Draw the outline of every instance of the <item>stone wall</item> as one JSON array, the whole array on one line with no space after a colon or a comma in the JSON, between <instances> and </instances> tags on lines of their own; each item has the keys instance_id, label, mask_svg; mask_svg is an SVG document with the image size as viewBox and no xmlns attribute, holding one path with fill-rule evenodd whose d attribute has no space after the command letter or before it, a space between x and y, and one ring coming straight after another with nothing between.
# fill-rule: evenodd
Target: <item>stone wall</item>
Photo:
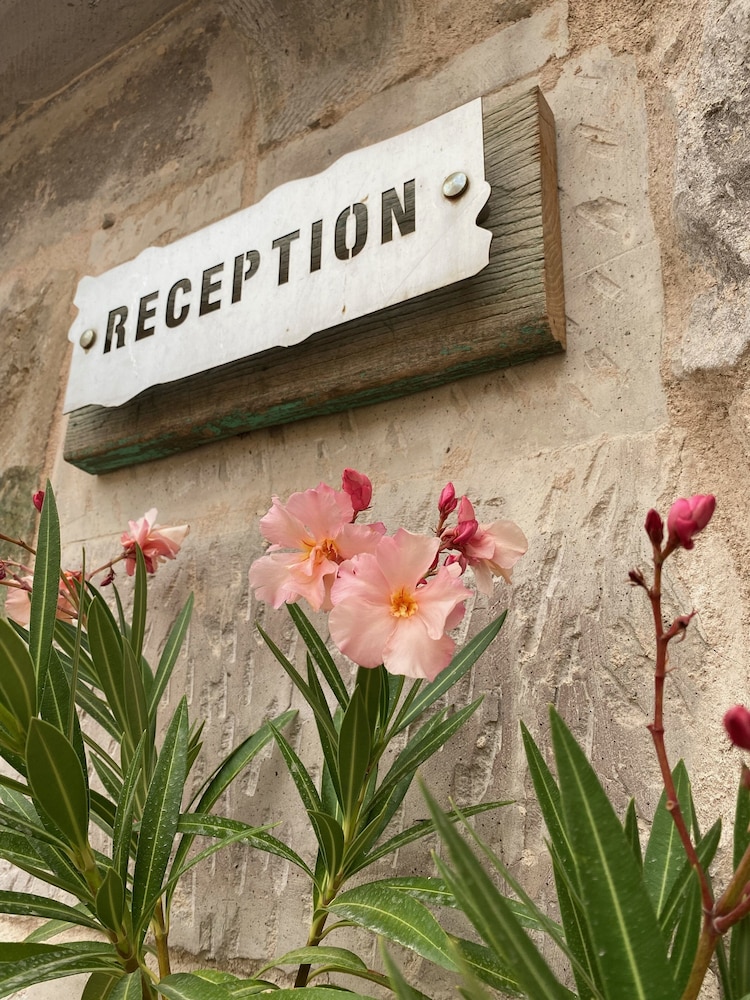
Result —
<instances>
[{"instance_id":1,"label":"stone wall","mask_svg":"<svg viewBox=\"0 0 750 1000\"><path fill-rule=\"evenodd\" d=\"M375 486L373 515L393 526L429 529L438 492L448 480L475 499L480 520L509 517L521 523L531 543L512 587L475 602L463 628L472 634L507 603L507 626L458 696L485 694L485 702L463 735L432 763L425 777L442 798L513 798L516 804L477 823L537 897L550 896L543 840L520 745L518 718L544 739L548 704L558 705L621 805L633 794L644 817L654 807L660 786L645 727L650 711L650 622L642 594L627 587L627 570L649 555L642 523L646 510L693 492L716 492L718 514L695 554L671 559L664 590L670 611L700 610L684 643L674 649L669 686L669 751L688 760L703 821L720 806L728 816L739 762L722 736L721 715L748 694L743 630L750 612L747 517L750 399L746 388L748 329L747 150L748 0L478 0L466 6L424 0L202 1L185 5L47 103L0 124L0 372L6 411L0 496L2 530L27 534L34 525L24 498L50 474L62 509L66 552L72 562L85 541L88 560L107 555L126 521L155 505L164 521L192 524L182 555L153 581L152 652L191 589L197 610L166 708L187 691L192 718L206 717L206 754L224 752L273 712L300 705L253 629L259 619L285 648L295 648L285 615L260 608L248 592L247 567L263 550L257 523L271 499L325 481L335 485L345 465L368 472ZM345 153L421 123L486 92L539 83L556 118L568 333L567 354L465 380L406 398L248 434L157 462L93 478L61 460L65 421L61 411L69 356L66 336L76 282L250 205L279 183L319 171ZM234 847L188 879L177 903L172 940L188 954L249 970L263 957L304 943L297 877L281 862ZM303 832L301 811L277 753L271 751L231 790L224 807L239 818L258 823L282 820L284 837ZM303 709L292 738L301 755L312 746L314 727ZM430 864L426 847L403 852L398 871L421 871Z\"/></svg>"}]
</instances>

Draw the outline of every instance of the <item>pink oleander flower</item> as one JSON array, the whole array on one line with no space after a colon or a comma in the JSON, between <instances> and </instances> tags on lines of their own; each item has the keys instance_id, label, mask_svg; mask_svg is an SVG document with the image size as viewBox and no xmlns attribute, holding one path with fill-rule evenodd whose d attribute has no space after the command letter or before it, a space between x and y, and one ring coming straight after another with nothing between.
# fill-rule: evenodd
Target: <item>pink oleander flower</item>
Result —
<instances>
[{"instance_id":1,"label":"pink oleander flower","mask_svg":"<svg viewBox=\"0 0 750 1000\"><path fill-rule=\"evenodd\" d=\"M527 552L528 543L524 534L514 522L507 520L499 520L489 524L480 524L476 522L472 505L466 497L462 497L458 512L458 525L453 546L460 551L473 571L477 587L480 592L491 595L494 587L493 576L500 576L510 584L513 565Z\"/></svg>"},{"instance_id":2,"label":"pink oleander flower","mask_svg":"<svg viewBox=\"0 0 750 1000\"><path fill-rule=\"evenodd\" d=\"M355 515L369 507L372 495L372 485L370 480L367 476L347 467L342 474L342 491L349 495Z\"/></svg>"},{"instance_id":3,"label":"pink oleander flower","mask_svg":"<svg viewBox=\"0 0 750 1000\"><path fill-rule=\"evenodd\" d=\"M272 507L260 521L261 530L265 538L272 543L267 554L256 560L249 570L249 580L257 598L278 608L284 603L292 603L303 597L314 610L331 610L330 591L341 563L360 553L373 551L386 530L382 524L356 525L352 523L355 513L350 495L321 483L317 488L292 494L285 505L275 496Z\"/></svg>"},{"instance_id":4,"label":"pink oleander flower","mask_svg":"<svg viewBox=\"0 0 750 1000\"><path fill-rule=\"evenodd\" d=\"M158 510L150 509L138 521L129 521L129 531L123 532L120 539L124 549L126 570L129 576L134 575L136 563L136 544L141 548L148 573L155 573L159 564L176 557L185 538L189 531L189 526L185 524L177 526L161 526L155 523Z\"/></svg>"},{"instance_id":5,"label":"pink oleander flower","mask_svg":"<svg viewBox=\"0 0 750 1000\"><path fill-rule=\"evenodd\" d=\"M6 616L24 627L28 627L30 620L31 603L30 599L33 586L33 575L25 575L18 580L24 587L8 587L5 602ZM72 622L77 619L78 611L71 598L71 592L62 581L59 588L56 617L62 621ZM76 585L72 582L81 575L65 571L65 576L72 588Z\"/></svg>"},{"instance_id":6,"label":"pink oleander flower","mask_svg":"<svg viewBox=\"0 0 750 1000\"><path fill-rule=\"evenodd\" d=\"M332 590L333 608L329 617L329 628L332 639L341 651L360 666L374 668L382 663L390 673L432 680L450 663L456 643L446 632L455 627L464 615L464 601L472 594L459 580L460 566L440 567L434 576L425 581L424 577L434 562L440 544L438 539L413 534L400 528L394 536L382 538L374 552L361 554L341 566Z\"/></svg>"},{"instance_id":7,"label":"pink oleander flower","mask_svg":"<svg viewBox=\"0 0 750 1000\"><path fill-rule=\"evenodd\" d=\"M736 705L728 710L724 715L723 722L727 734L733 745L745 750L750 750L750 711L742 705Z\"/></svg>"},{"instance_id":8,"label":"pink oleander flower","mask_svg":"<svg viewBox=\"0 0 750 1000\"><path fill-rule=\"evenodd\" d=\"M682 498L675 501L670 508L667 520L669 539L686 549L692 549L694 545L693 537L707 526L714 512L716 501L714 495L695 495L688 498Z\"/></svg>"}]
</instances>

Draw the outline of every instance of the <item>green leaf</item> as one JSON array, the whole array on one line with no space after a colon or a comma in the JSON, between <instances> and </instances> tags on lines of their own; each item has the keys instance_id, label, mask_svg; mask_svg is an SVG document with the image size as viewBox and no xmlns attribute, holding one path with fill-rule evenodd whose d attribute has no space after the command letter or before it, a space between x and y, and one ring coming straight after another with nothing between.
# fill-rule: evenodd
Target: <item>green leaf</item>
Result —
<instances>
[{"instance_id":1,"label":"green leaf","mask_svg":"<svg viewBox=\"0 0 750 1000\"><path fill-rule=\"evenodd\" d=\"M351 875L367 867L376 861L423 837L433 833L435 828L434 823L431 819L419 820L412 826L394 836L351 866L347 863L347 874ZM503 801L493 801L473 806L462 807L460 811L453 810L445 814L450 821L455 821L460 818L464 818L512 804L510 800Z\"/></svg>"},{"instance_id":2,"label":"green leaf","mask_svg":"<svg viewBox=\"0 0 750 1000\"><path fill-rule=\"evenodd\" d=\"M334 966L336 970L358 972L367 970L367 966L358 955L346 949L334 947L317 946L315 947L304 947L293 950L275 959L258 970L259 975L272 968L287 965L301 965L305 964L314 965Z\"/></svg>"},{"instance_id":3,"label":"green leaf","mask_svg":"<svg viewBox=\"0 0 750 1000\"><path fill-rule=\"evenodd\" d=\"M316 788L306 768L296 753L286 739L272 723L267 723L280 750L305 808L308 812L315 811L322 811L322 805Z\"/></svg>"},{"instance_id":4,"label":"green leaf","mask_svg":"<svg viewBox=\"0 0 750 1000\"><path fill-rule=\"evenodd\" d=\"M731 928L729 943L729 978L733 996L742 996L750 991L750 919L745 918ZM735 811L733 833L733 868L736 869L750 844L750 790L748 786L749 770L743 766L739 783Z\"/></svg>"},{"instance_id":5,"label":"green leaf","mask_svg":"<svg viewBox=\"0 0 750 1000\"><path fill-rule=\"evenodd\" d=\"M136 557L135 580L133 595L133 604L132 623L130 633L130 641L136 662L141 663L147 612L147 578L145 562L140 546L136 545Z\"/></svg>"},{"instance_id":6,"label":"green leaf","mask_svg":"<svg viewBox=\"0 0 750 1000\"><path fill-rule=\"evenodd\" d=\"M112 991L109 995L108 1000L142 1000L143 996L142 977L140 970L137 970L120 978Z\"/></svg>"},{"instance_id":7,"label":"green leaf","mask_svg":"<svg viewBox=\"0 0 750 1000\"><path fill-rule=\"evenodd\" d=\"M145 765L145 747L148 736L144 733L134 753L124 780L121 795L118 801L112 836L112 860L123 884L127 884L127 877L133 830L134 812L137 788Z\"/></svg>"},{"instance_id":8,"label":"green leaf","mask_svg":"<svg viewBox=\"0 0 750 1000\"><path fill-rule=\"evenodd\" d=\"M122 638L118 632L108 608L98 595L92 601L89 609L87 625L92 658L96 666L102 691L122 733L126 732L128 719L123 672Z\"/></svg>"},{"instance_id":9,"label":"green leaf","mask_svg":"<svg viewBox=\"0 0 750 1000\"><path fill-rule=\"evenodd\" d=\"M590 933L600 958L599 967L608 1000L644 1000L656 996L663 1000L676 997L675 985L668 968L666 951L653 907L643 882L643 877L619 821L587 759L558 715L551 709L552 736L566 828L579 872L579 883Z\"/></svg>"},{"instance_id":10,"label":"green leaf","mask_svg":"<svg viewBox=\"0 0 750 1000\"><path fill-rule=\"evenodd\" d=\"M330 738L334 743L337 739L337 734L331 720L327 705L322 704L316 694L305 681L291 662L258 624L258 631L269 649L293 682L296 688L305 699L320 723L328 729Z\"/></svg>"},{"instance_id":11,"label":"green leaf","mask_svg":"<svg viewBox=\"0 0 750 1000\"><path fill-rule=\"evenodd\" d=\"M481 704L482 698L478 698L472 703L435 725L432 720L424 726L399 754L384 778L371 804L371 809L377 810L394 787L403 779L413 774L416 769L440 749L452 735L460 729ZM429 727L429 736L424 737L423 730Z\"/></svg>"},{"instance_id":12,"label":"green leaf","mask_svg":"<svg viewBox=\"0 0 750 1000\"><path fill-rule=\"evenodd\" d=\"M118 934L122 926L125 904L125 889L122 878L114 868L110 867L106 871L104 878L96 896L96 912L103 925Z\"/></svg>"},{"instance_id":13,"label":"green leaf","mask_svg":"<svg viewBox=\"0 0 750 1000\"><path fill-rule=\"evenodd\" d=\"M85 851L88 847L89 802L87 781L74 748L63 734L53 726L39 719L33 719L29 727L26 754L29 782L36 803L73 846L80 851Z\"/></svg>"},{"instance_id":14,"label":"green leaf","mask_svg":"<svg viewBox=\"0 0 750 1000\"><path fill-rule=\"evenodd\" d=\"M344 848L344 836L341 827L334 818L326 813L314 810L308 810L308 814L325 861L326 869L330 876L334 876L339 872L343 860Z\"/></svg>"},{"instance_id":15,"label":"green leaf","mask_svg":"<svg viewBox=\"0 0 750 1000\"><path fill-rule=\"evenodd\" d=\"M70 712L70 687L57 651L53 647L48 662L48 670L40 705L41 718L52 725L61 732L68 736ZM72 742L84 772L88 769L83 739L77 714L73 712L73 723Z\"/></svg>"},{"instance_id":16,"label":"green leaf","mask_svg":"<svg viewBox=\"0 0 750 1000\"><path fill-rule=\"evenodd\" d=\"M168 682L180 651L189 625L194 603L194 598L191 594L177 619L173 625L160 658L149 697L148 709L151 720L155 719L159 702Z\"/></svg>"},{"instance_id":17,"label":"green leaf","mask_svg":"<svg viewBox=\"0 0 750 1000\"><path fill-rule=\"evenodd\" d=\"M187 706L184 697L180 702L169 725L151 780L142 819L133 879L132 902L132 915L136 936L142 936L152 915L147 908L153 906L160 893L177 829L186 776L188 732Z\"/></svg>"},{"instance_id":18,"label":"green leaf","mask_svg":"<svg viewBox=\"0 0 750 1000\"><path fill-rule=\"evenodd\" d=\"M501 963L511 969L523 993L535 1000L569 1000L573 996L558 980L524 929L505 898L497 889L478 860L455 828L425 791L427 803L439 833L450 854L452 869L438 860L438 866L463 911Z\"/></svg>"},{"instance_id":19,"label":"green leaf","mask_svg":"<svg viewBox=\"0 0 750 1000\"><path fill-rule=\"evenodd\" d=\"M175 973L160 980L158 986L160 994L167 1000L229 1000L231 994L222 986L190 973Z\"/></svg>"},{"instance_id":20,"label":"green leaf","mask_svg":"<svg viewBox=\"0 0 750 1000\"><path fill-rule=\"evenodd\" d=\"M60 540L59 521L55 499L51 484L47 481L39 526L30 613L29 636L29 649L35 672L38 698L43 689L54 632L60 581Z\"/></svg>"},{"instance_id":21,"label":"green leaf","mask_svg":"<svg viewBox=\"0 0 750 1000\"><path fill-rule=\"evenodd\" d=\"M12 996L17 992L33 985L67 976L88 973L113 971L117 968L116 954L111 945L95 942L81 942L55 946L27 942L13 943L1 942L0 947L0 997Z\"/></svg>"},{"instance_id":22,"label":"green leaf","mask_svg":"<svg viewBox=\"0 0 750 1000\"><path fill-rule=\"evenodd\" d=\"M329 803L330 808L326 810L332 813L334 808L338 808L343 798L339 773L338 756L338 748L339 738L331 738L331 732L336 730L336 726L330 714L324 693L319 681L312 658L308 653L307 660L307 670L309 687L321 708L321 714L327 715L327 720L324 725L316 715L315 720L324 761L325 778L328 783L328 791L332 791L335 798L335 803ZM321 780L321 798L325 787Z\"/></svg>"},{"instance_id":23,"label":"green leaf","mask_svg":"<svg viewBox=\"0 0 750 1000\"><path fill-rule=\"evenodd\" d=\"M311 870L295 851L263 829L224 817L192 812L181 814L178 825L178 831L185 834L192 839L196 836L217 837L224 839L244 839L255 848L285 859L301 869L308 877L313 878ZM177 855L172 866L172 873L179 873L179 878L189 866L181 869L178 866ZM173 880L172 874L169 881Z\"/></svg>"},{"instance_id":24,"label":"green leaf","mask_svg":"<svg viewBox=\"0 0 750 1000\"><path fill-rule=\"evenodd\" d=\"M643 878L657 914L660 915L669 896L673 884L686 859L685 851L671 812L667 807L667 792L663 790L655 811L644 859ZM690 785L686 768L683 762L679 761L672 773L678 799L683 815L689 824Z\"/></svg>"},{"instance_id":25,"label":"green leaf","mask_svg":"<svg viewBox=\"0 0 750 1000\"><path fill-rule=\"evenodd\" d=\"M469 670L500 631L508 611L504 611L497 619L486 626L468 643L460 649L449 665L439 674L435 680L421 690L406 712L398 716L390 735L394 735L404 729L417 719L431 705L456 683Z\"/></svg>"},{"instance_id":26,"label":"green leaf","mask_svg":"<svg viewBox=\"0 0 750 1000\"><path fill-rule=\"evenodd\" d=\"M403 976L399 968L393 960L381 939L380 942L380 952L389 978L391 983L391 987L398 1000L420 1000L420 996L419 992L409 985Z\"/></svg>"},{"instance_id":27,"label":"green leaf","mask_svg":"<svg viewBox=\"0 0 750 1000\"><path fill-rule=\"evenodd\" d=\"M145 692L139 661L136 657L127 638L123 638L122 643L123 689L126 710L127 732L132 750L139 742L143 733L152 731L148 712Z\"/></svg>"},{"instance_id":28,"label":"green leaf","mask_svg":"<svg viewBox=\"0 0 750 1000\"><path fill-rule=\"evenodd\" d=\"M6 620L0 619L0 701L5 708L13 723L14 730L21 738L21 746L25 741L30 720L36 713L37 696L34 664L25 643Z\"/></svg>"},{"instance_id":29,"label":"green leaf","mask_svg":"<svg viewBox=\"0 0 750 1000\"><path fill-rule=\"evenodd\" d=\"M635 858L639 865L643 866L643 859L642 855L635 802L634 798L630 798L628 805L624 825L624 831L627 839L630 844Z\"/></svg>"},{"instance_id":30,"label":"green leaf","mask_svg":"<svg viewBox=\"0 0 750 1000\"><path fill-rule=\"evenodd\" d=\"M100 930L100 925L90 914L85 911L47 897L33 894L0 890L0 912L17 915L39 917L49 920L58 920Z\"/></svg>"},{"instance_id":31,"label":"green leaf","mask_svg":"<svg viewBox=\"0 0 750 1000\"><path fill-rule=\"evenodd\" d=\"M120 978L117 974L97 973L93 973L89 978L82 994L80 1000L111 1000L113 988Z\"/></svg>"},{"instance_id":32,"label":"green leaf","mask_svg":"<svg viewBox=\"0 0 750 1000\"><path fill-rule=\"evenodd\" d=\"M285 605L298 631L330 687L341 707L345 710L348 704L349 698L347 690L334 661L324 642L298 605L294 603Z\"/></svg>"},{"instance_id":33,"label":"green leaf","mask_svg":"<svg viewBox=\"0 0 750 1000\"><path fill-rule=\"evenodd\" d=\"M341 805L345 817L353 818L369 770L373 734L371 721L361 688L357 684L342 719L338 743L337 767L341 785L342 799Z\"/></svg>"},{"instance_id":34,"label":"green leaf","mask_svg":"<svg viewBox=\"0 0 750 1000\"><path fill-rule=\"evenodd\" d=\"M471 941L462 939L453 939L451 943L457 950L462 961L477 978L491 986L505 995L521 995L519 985L512 971L502 962L493 950Z\"/></svg>"},{"instance_id":35,"label":"green leaf","mask_svg":"<svg viewBox=\"0 0 750 1000\"><path fill-rule=\"evenodd\" d=\"M454 971L456 967L449 951L447 935L424 905L417 900L395 889L377 884L370 884L356 887L341 894L326 908L337 917L349 920L406 947L442 967Z\"/></svg>"},{"instance_id":36,"label":"green leaf","mask_svg":"<svg viewBox=\"0 0 750 1000\"><path fill-rule=\"evenodd\" d=\"M89 688L79 681L76 691L76 702L94 721L98 723L110 737L118 743L122 740L122 729L110 711L106 702L100 698Z\"/></svg>"},{"instance_id":37,"label":"green leaf","mask_svg":"<svg viewBox=\"0 0 750 1000\"><path fill-rule=\"evenodd\" d=\"M670 939L680 919L683 907L690 891L690 887L695 878L695 871L686 856L682 868L673 883L669 898L665 903L659 916L659 924L664 940ZM719 844L722 825L719 818L696 845L696 853L703 868L707 870L714 858Z\"/></svg>"},{"instance_id":38,"label":"green leaf","mask_svg":"<svg viewBox=\"0 0 750 1000\"><path fill-rule=\"evenodd\" d=\"M676 929L669 958L670 966L679 996L683 994L691 973L696 953L703 918L701 892L697 874L693 871L693 877L685 898L679 922Z\"/></svg>"}]
</instances>

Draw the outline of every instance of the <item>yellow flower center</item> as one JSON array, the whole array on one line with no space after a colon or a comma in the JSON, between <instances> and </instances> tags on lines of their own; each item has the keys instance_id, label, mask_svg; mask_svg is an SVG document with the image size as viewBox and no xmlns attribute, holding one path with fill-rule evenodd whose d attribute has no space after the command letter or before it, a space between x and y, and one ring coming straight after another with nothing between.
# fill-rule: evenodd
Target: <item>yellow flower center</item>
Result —
<instances>
[{"instance_id":1,"label":"yellow flower center","mask_svg":"<svg viewBox=\"0 0 750 1000\"><path fill-rule=\"evenodd\" d=\"M403 588L391 595L391 614L397 618L408 618L414 615L418 609L418 605L412 593Z\"/></svg>"}]
</instances>

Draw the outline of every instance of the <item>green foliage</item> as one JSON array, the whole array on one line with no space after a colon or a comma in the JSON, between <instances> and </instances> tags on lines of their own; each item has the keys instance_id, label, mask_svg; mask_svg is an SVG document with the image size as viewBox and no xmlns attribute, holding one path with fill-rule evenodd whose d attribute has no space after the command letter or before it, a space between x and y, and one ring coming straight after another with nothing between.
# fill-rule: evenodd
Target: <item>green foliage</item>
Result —
<instances>
[{"instance_id":1,"label":"green foliage","mask_svg":"<svg viewBox=\"0 0 750 1000\"><path fill-rule=\"evenodd\" d=\"M42 512L28 632L0 620L0 755L19 777L0 779L0 857L54 889L63 889L79 900L74 906L37 893L0 891L0 913L46 920L24 943L0 944L0 998L38 982L90 972L84 1000L126 1000L157 996L153 972L147 971L146 953L155 948L161 965L168 969L166 932L171 895L181 874L225 845L241 840L290 858L294 855L262 829L212 815L218 797L273 737L271 723L250 736L221 761L186 807L185 790L199 747L199 731L191 732L184 699L168 721L163 741L158 739L157 713L162 694L176 664L189 623L192 599L175 621L155 672L142 655L147 613L147 577L142 554L137 550L132 613L128 621L117 596L117 618L93 586L69 582L80 613L77 626L56 619L60 570L59 524L52 490L48 486ZM162 996L209 997L212 987L221 997L238 995L198 977L167 977ZM47 942L72 925L96 931L102 940L61 945ZM101 726L105 739L118 747L113 756L93 735L82 736L76 706ZM105 856L91 848L92 824L100 827L111 839L111 854ZM187 860L195 837L210 838L210 845ZM88 788L91 768L100 776L104 793ZM277 734L295 714L288 711L272 723Z\"/></svg>"}]
</instances>

